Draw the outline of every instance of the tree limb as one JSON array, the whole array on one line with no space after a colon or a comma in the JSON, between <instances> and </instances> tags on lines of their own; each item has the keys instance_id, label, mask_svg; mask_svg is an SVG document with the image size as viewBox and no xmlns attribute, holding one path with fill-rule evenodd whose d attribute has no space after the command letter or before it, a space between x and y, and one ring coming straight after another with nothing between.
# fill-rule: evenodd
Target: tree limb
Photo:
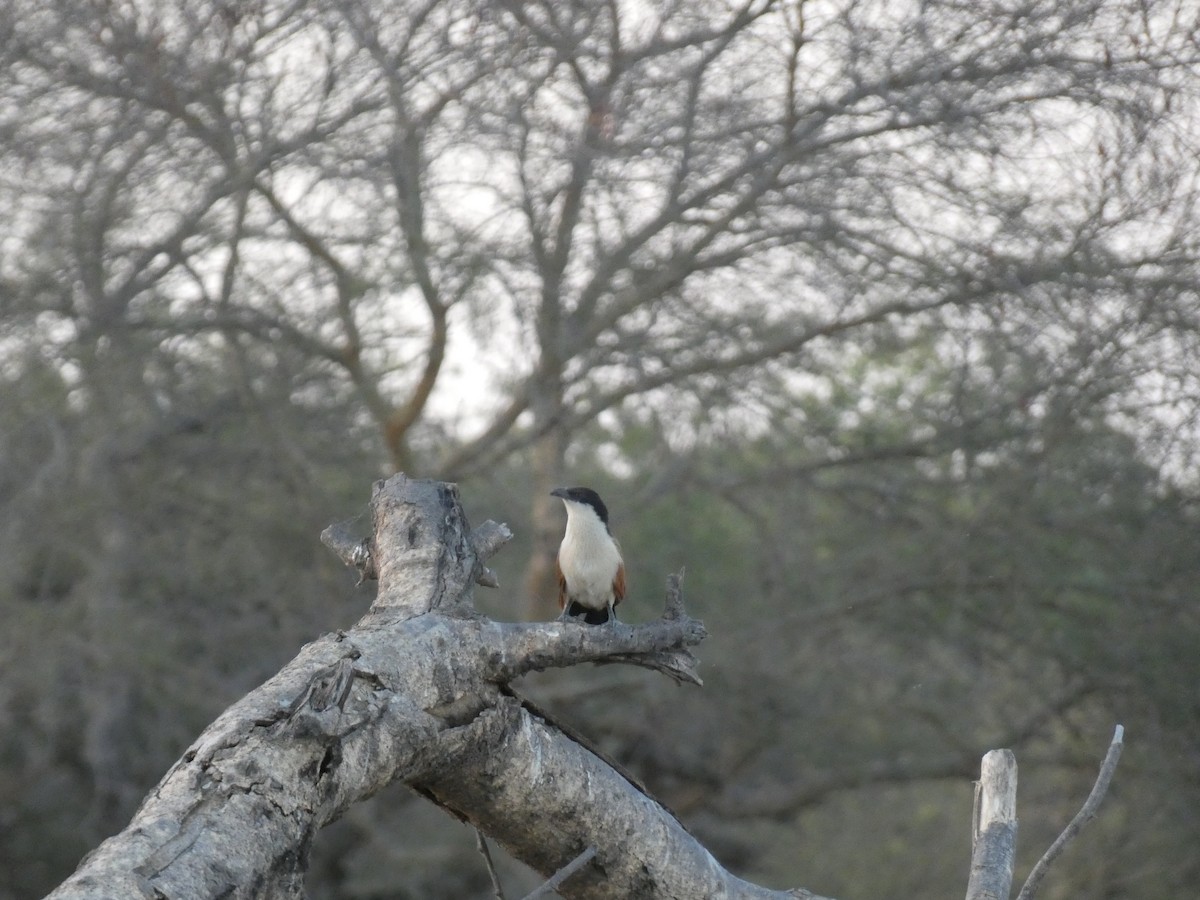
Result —
<instances>
[{"instance_id":1,"label":"tree limb","mask_svg":"<svg viewBox=\"0 0 1200 900\"><path fill-rule=\"evenodd\" d=\"M144 801L126 830L101 844L51 896L56 900L109 897L300 898L310 849L319 828L393 781L400 781L484 832L549 879L592 846L596 855L558 888L566 897L677 897L778 898L807 895L770 890L742 881L723 869L672 815L635 783L509 689L506 682L534 668L588 661L626 661L674 673L695 674L689 648L704 637L703 625L687 617L674 579L663 619L648 625L500 624L483 619L470 603L485 558L509 538L506 527L492 524L470 529L453 485L397 477L376 484L371 503L375 534L365 543L337 533L326 539L353 566L366 549L379 584L375 603L355 628L313 640L275 676L232 706L207 728Z\"/></svg>"},{"instance_id":2,"label":"tree limb","mask_svg":"<svg viewBox=\"0 0 1200 900\"><path fill-rule=\"evenodd\" d=\"M1093 788L1080 810L1033 868L1019 894L1017 900L1033 900L1050 866L1065 848L1094 817L1106 794L1123 749L1123 726L1117 725L1110 745Z\"/></svg>"}]
</instances>

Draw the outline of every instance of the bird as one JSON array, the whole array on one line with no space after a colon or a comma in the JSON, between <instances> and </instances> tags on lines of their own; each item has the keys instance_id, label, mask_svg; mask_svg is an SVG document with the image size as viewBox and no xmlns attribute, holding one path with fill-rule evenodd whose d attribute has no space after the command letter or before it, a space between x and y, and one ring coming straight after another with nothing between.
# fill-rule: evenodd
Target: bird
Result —
<instances>
[{"instance_id":1,"label":"bird","mask_svg":"<svg viewBox=\"0 0 1200 900\"><path fill-rule=\"evenodd\" d=\"M609 527L607 507L595 491L586 487L571 487L552 490L551 495L562 499L567 513L566 530L557 554L556 567L560 621L582 617L584 624L595 625L616 622L615 607L624 598L626 591L625 568L620 548Z\"/></svg>"}]
</instances>

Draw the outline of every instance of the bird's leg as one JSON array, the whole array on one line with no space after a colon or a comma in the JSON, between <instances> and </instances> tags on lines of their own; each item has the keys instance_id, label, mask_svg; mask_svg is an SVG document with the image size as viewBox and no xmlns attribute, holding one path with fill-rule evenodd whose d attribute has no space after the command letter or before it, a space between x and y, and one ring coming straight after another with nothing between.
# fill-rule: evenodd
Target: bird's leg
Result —
<instances>
[{"instance_id":1,"label":"bird's leg","mask_svg":"<svg viewBox=\"0 0 1200 900\"><path fill-rule=\"evenodd\" d=\"M564 604L556 621L564 622L569 620L570 618L568 614L569 604Z\"/></svg>"},{"instance_id":2,"label":"bird's leg","mask_svg":"<svg viewBox=\"0 0 1200 900\"><path fill-rule=\"evenodd\" d=\"M615 612L615 602L611 599L607 605L608 617L608 621L610 624L614 624L618 622Z\"/></svg>"}]
</instances>

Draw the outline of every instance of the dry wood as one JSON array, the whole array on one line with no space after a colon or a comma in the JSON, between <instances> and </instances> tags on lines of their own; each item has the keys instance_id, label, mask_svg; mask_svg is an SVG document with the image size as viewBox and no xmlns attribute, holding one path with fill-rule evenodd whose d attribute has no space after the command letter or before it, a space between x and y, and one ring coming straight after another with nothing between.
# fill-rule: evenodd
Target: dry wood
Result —
<instances>
[{"instance_id":1,"label":"dry wood","mask_svg":"<svg viewBox=\"0 0 1200 900\"><path fill-rule=\"evenodd\" d=\"M705 637L704 628L685 611L680 575L669 578L664 616L650 624L591 627L567 622L497 623L478 615L472 604L473 585L496 582L485 563L512 535L493 521L471 530L453 485L396 477L376 484L372 500L373 536L358 540L344 526L328 529L322 538L363 578L379 578L377 600L354 628L315 639L269 681L230 707L206 729L143 802L129 826L91 853L50 898L302 898L309 851L320 828L391 782L400 781L479 830L494 839L567 898L821 898L803 889L775 891L745 882L726 871L646 789L594 751L588 741L515 693L509 683L530 671L589 662L619 662L653 668L682 682L701 683L691 649ZM1006 900L1011 885L1016 827L1016 761L1008 749L986 754L979 785L968 900ZM1042 862L1043 868L1095 812L1117 762L1122 734L1119 729L1091 797ZM1021 896L1032 897L1034 876Z\"/></svg>"},{"instance_id":2,"label":"dry wood","mask_svg":"<svg viewBox=\"0 0 1200 900\"><path fill-rule=\"evenodd\" d=\"M1118 724L1093 788L1080 810L1033 868L1018 896L1018 900L1033 900L1050 866L1066 847L1095 816L1107 791L1122 751L1124 731L1123 726Z\"/></svg>"},{"instance_id":3,"label":"dry wood","mask_svg":"<svg viewBox=\"0 0 1200 900\"><path fill-rule=\"evenodd\" d=\"M966 900L1007 900L1011 888L1017 827L1016 808L1017 766L1015 757L1010 750L992 750L983 756L980 780L977 784L972 857Z\"/></svg>"},{"instance_id":4,"label":"dry wood","mask_svg":"<svg viewBox=\"0 0 1200 900\"><path fill-rule=\"evenodd\" d=\"M363 576L380 580L376 602L354 629L321 637L304 647L277 675L225 711L196 741L146 798L127 829L101 844L51 896L56 899L114 897L301 897L309 851L320 827L391 782L401 781L483 831L549 879L592 846L596 854L558 888L567 897L797 897L749 884L728 873L664 808L628 779L510 691L509 682L530 670L612 660L647 666L683 681L699 682L690 648L705 637L701 624L686 615L677 579L671 582L668 611L657 623L595 628L569 623L496 623L482 617L472 608L472 586L494 580L483 563L510 537L506 528L493 523L471 530L453 485L396 477L377 484L372 499L373 537L362 542L337 529L325 538Z\"/></svg>"}]
</instances>

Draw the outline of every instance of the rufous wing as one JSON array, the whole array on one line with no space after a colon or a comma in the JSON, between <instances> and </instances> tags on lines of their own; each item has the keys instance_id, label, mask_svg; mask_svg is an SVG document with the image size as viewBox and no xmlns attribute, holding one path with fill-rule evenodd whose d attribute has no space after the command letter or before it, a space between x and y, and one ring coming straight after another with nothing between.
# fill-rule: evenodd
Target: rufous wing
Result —
<instances>
[{"instance_id":1,"label":"rufous wing","mask_svg":"<svg viewBox=\"0 0 1200 900\"><path fill-rule=\"evenodd\" d=\"M619 564L612 586L614 597L613 603L614 607L622 601L626 593L626 581L625 568L623 562Z\"/></svg>"}]
</instances>

